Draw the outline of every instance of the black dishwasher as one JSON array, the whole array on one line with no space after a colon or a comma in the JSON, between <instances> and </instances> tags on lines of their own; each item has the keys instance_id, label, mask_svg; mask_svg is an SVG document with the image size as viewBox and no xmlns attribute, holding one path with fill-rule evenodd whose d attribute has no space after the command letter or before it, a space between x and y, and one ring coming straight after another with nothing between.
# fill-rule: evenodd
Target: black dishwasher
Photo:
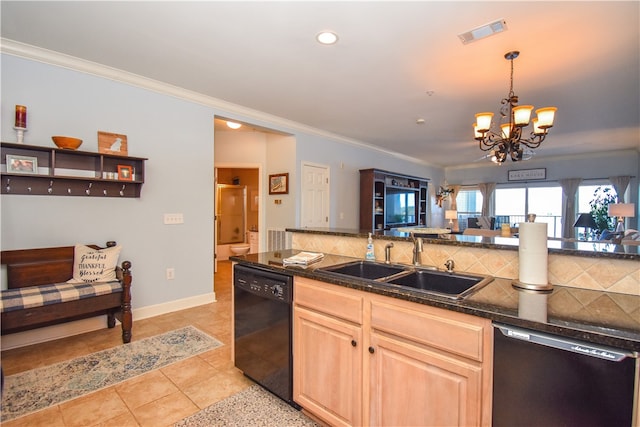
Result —
<instances>
[{"instance_id":1,"label":"black dishwasher","mask_svg":"<svg viewBox=\"0 0 640 427\"><path fill-rule=\"evenodd\" d=\"M234 333L235 365L247 376L293 406L297 407L293 401L292 382L292 305L293 277L264 269L234 265Z\"/></svg>"},{"instance_id":2,"label":"black dishwasher","mask_svg":"<svg viewBox=\"0 0 640 427\"><path fill-rule=\"evenodd\" d=\"M541 333L505 325L494 324L494 374L493 397L493 426L542 426L546 427L565 426L632 426L635 367L637 354L626 351Z\"/></svg>"}]
</instances>

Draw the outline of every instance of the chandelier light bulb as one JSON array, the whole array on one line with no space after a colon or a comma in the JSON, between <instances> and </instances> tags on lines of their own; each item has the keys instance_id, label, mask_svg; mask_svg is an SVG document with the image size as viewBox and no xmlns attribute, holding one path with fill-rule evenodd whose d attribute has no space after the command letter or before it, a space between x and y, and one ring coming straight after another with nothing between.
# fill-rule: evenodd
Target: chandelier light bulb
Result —
<instances>
[{"instance_id":1,"label":"chandelier light bulb","mask_svg":"<svg viewBox=\"0 0 640 427\"><path fill-rule=\"evenodd\" d=\"M503 138L506 139L510 138L511 128L511 123L505 123L500 126L501 128L501 133Z\"/></svg>"},{"instance_id":2,"label":"chandelier light bulb","mask_svg":"<svg viewBox=\"0 0 640 427\"><path fill-rule=\"evenodd\" d=\"M536 112L538 119L538 127L542 129L546 129L552 127L553 125L555 113L558 109L555 107L547 107L536 110Z\"/></svg>"},{"instance_id":3,"label":"chandelier light bulb","mask_svg":"<svg viewBox=\"0 0 640 427\"><path fill-rule=\"evenodd\" d=\"M515 125L518 126L523 127L528 125L530 120L531 114L535 106L529 105L524 105L522 106L518 106L513 108L513 117Z\"/></svg>"},{"instance_id":4,"label":"chandelier light bulb","mask_svg":"<svg viewBox=\"0 0 640 427\"><path fill-rule=\"evenodd\" d=\"M489 130L491 126L492 119L494 114L490 112L485 112L481 113L475 114L477 126L477 131L481 132L485 132Z\"/></svg>"}]
</instances>

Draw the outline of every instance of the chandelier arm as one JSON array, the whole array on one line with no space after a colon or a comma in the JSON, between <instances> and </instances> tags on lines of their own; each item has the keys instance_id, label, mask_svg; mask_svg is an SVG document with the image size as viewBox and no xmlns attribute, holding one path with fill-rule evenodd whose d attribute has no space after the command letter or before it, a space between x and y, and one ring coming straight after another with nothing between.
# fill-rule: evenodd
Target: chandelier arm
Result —
<instances>
[{"instance_id":1,"label":"chandelier arm","mask_svg":"<svg viewBox=\"0 0 640 427\"><path fill-rule=\"evenodd\" d=\"M546 137L546 132L545 134L539 135L532 134L530 138L532 139L521 139L519 142L524 145L528 147L533 149L538 148L545 139Z\"/></svg>"}]
</instances>

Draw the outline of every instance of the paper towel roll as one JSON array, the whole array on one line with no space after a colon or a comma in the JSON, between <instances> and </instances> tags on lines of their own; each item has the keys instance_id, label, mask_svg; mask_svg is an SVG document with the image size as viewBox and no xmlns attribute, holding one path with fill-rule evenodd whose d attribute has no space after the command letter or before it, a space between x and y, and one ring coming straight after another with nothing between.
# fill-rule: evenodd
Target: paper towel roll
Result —
<instances>
[{"instance_id":1,"label":"paper towel roll","mask_svg":"<svg viewBox=\"0 0 640 427\"><path fill-rule=\"evenodd\" d=\"M547 237L547 223L538 223L524 222L519 224L519 281L526 284L541 285L548 285L548 260Z\"/></svg>"}]
</instances>

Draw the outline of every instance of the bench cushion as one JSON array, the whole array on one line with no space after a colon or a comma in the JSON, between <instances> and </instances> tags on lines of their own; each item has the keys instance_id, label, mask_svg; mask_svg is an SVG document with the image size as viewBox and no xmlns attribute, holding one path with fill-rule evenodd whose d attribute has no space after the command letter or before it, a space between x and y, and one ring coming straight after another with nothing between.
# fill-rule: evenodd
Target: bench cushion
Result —
<instances>
[{"instance_id":1,"label":"bench cushion","mask_svg":"<svg viewBox=\"0 0 640 427\"><path fill-rule=\"evenodd\" d=\"M26 287L15 289L5 290L1 291L0 312L6 312L69 301L76 300L118 292L122 291L122 284L117 281L107 282L87 283L77 284L63 283L47 285Z\"/></svg>"}]
</instances>

